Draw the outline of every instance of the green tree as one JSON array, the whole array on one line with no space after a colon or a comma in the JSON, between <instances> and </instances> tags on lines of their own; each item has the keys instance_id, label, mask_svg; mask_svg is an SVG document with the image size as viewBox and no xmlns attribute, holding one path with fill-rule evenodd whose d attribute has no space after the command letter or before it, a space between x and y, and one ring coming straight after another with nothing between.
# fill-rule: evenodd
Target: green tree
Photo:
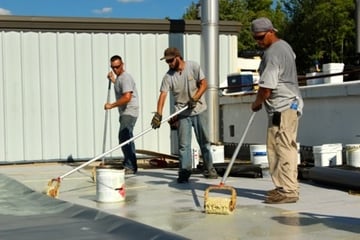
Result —
<instances>
[{"instance_id":1,"label":"green tree","mask_svg":"<svg viewBox=\"0 0 360 240\"><path fill-rule=\"evenodd\" d=\"M253 39L250 30L250 24L252 20L258 17L264 16L268 17L280 26L284 25L285 15L284 13L280 13L278 12L280 8L273 9L273 0L260 0L256 1L252 0L219 0L219 20L228 21L237 21L242 23L242 28L239 33L238 48L239 52L243 51L252 50L256 49L256 43ZM197 19L197 3L192 2L186 12L183 16L184 19Z\"/></svg>"},{"instance_id":2,"label":"green tree","mask_svg":"<svg viewBox=\"0 0 360 240\"><path fill-rule=\"evenodd\" d=\"M307 72L309 68L314 66L315 60L321 63L336 62L343 62L346 64L351 64L353 59L358 60L356 54L355 7L355 0L252 0L219 0L219 20L229 20L238 21L242 24L242 28L238 36L238 48L239 52L255 50L257 46L250 31L250 24L252 20L258 17L268 17L279 31L279 36L290 43L297 55L297 67L300 74ZM197 19L196 5L198 4L193 2L184 15L184 19Z\"/></svg>"},{"instance_id":3,"label":"green tree","mask_svg":"<svg viewBox=\"0 0 360 240\"><path fill-rule=\"evenodd\" d=\"M198 14L197 10L198 12L197 6L198 4L194 2L192 2L190 6L187 9L185 13L184 13L182 18L186 20L186 19L189 20L196 20L198 15L197 12Z\"/></svg>"},{"instance_id":4,"label":"green tree","mask_svg":"<svg viewBox=\"0 0 360 240\"><path fill-rule=\"evenodd\" d=\"M284 8L289 17L290 23L285 31L285 35L297 54L297 63L298 71L303 73L309 70L316 60L321 63L336 62L342 62L349 63L355 52L355 40L356 36L355 31L355 4L353 0L294 0L292 1L284 1Z\"/></svg>"}]
</instances>

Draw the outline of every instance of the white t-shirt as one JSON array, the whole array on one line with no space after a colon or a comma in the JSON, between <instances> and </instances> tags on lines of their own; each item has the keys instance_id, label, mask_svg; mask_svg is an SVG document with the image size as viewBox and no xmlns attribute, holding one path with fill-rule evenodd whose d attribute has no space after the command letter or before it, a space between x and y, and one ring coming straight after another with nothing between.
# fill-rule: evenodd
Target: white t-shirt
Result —
<instances>
[{"instance_id":1,"label":"white t-shirt","mask_svg":"<svg viewBox=\"0 0 360 240\"><path fill-rule=\"evenodd\" d=\"M205 79L205 76L201 69L199 64L195 62L191 61L186 61L184 69L181 73L171 69L167 72L163 78L160 89L161 92L172 92L175 102L175 110L177 111L184 107L190 101L190 97L194 96L199 86L200 80ZM206 110L207 107L204 95L199 99L199 101L196 106L191 112L186 110L180 115L196 115Z\"/></svg>"},{"instance_id":2,"label":"white t-shirt","mask_svg":"<svg viewBox=\"0 0 360 240\"><path fill-rule=\"evenodd\" d=\"M116 98L117 99L119 99L123 94L127 92L131 92L132 93L132 97L130 101L125 105L119 106L118 108L120 115L130 115L136 117L138 117L139 111L139 104L138 95L135 82L131 75L126 72L124 72L119 76L118 76L115 82L114 87Z\"/></svg>"},{"instance_id":3,"label":"white t-shirt","mask_svg":"<svg viewBox=\"0 0 360 240\"><path fill-rule=\"evenodd\" d=\"M298 112L300 116L302 114L303 102L298 83L296 65L295 60L296 56L289 44L283 40L280 40L274 43L267 49L265 51L259 67L260 75L259 86L262 87L272 89L272 93L269 99L265 100L265 106L268 113L279 112L289 109L293 101L296 99L298 106Z\"/></svg>"}]
</instances>

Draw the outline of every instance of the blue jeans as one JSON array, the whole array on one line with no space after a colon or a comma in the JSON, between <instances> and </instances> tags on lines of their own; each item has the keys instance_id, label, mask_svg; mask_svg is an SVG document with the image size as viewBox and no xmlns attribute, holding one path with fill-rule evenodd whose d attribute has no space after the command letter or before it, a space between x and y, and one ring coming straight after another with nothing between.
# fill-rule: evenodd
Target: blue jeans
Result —
<instances>
[{"instance_id":1,"label":"blue jeans","mask_svg":"<svg viewBox=\"0 0 360 240\"><path fill-rule=\"evenodd\" d=\"M121 115L119 119L120 124L119 135L118 133L119 144L120 144L133 137L133 131L137 118L129 115ZM126 168L132 169L135 173L137 170L137 162L135 149L135 145L133 141L131 141L131 142L123 146L122 145L122 150L124 157L123 166Z\"/></svg>"},{"instance_id":2,"label":"blue jeans","mask_svg":"<svg viewBox=\"0 0 360 240\"><path fill-rule=\"evenodd\" d=\"M192 171L192 151L191 147L192 137L192 127L194 128L194 132L201 151L204 165L204 170L210 170L213 166L213 162L211 152L210 144L207 131L207 117L205 111L197 115L184 117L182 116L179 117L179 126L178 130L179 146L180 171Z\"/></svg>"}]
</instances>

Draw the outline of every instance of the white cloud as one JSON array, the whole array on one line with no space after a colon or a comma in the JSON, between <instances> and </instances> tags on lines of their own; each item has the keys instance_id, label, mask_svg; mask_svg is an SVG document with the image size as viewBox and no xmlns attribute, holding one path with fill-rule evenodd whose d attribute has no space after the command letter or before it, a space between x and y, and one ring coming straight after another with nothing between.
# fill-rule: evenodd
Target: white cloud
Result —
<instances>
[{"instance_id":1,"label":"white cloud","mask_svg":"<svg viewBox=\"0 0 360 240\"><path fill-rule=\"evenodd\" d=\"M94 13L99 14L105 14L110 13L112 12L112 8L110 7L105 7L101 9L97 9L93 10Z\"/></svg>"},{"instance_id":2,"label":"white cloud","mask_svg":"<svg viewBox=\"0 0 360 240\"><path fill-rule=\"evenodd\" d=\"M12 15L11 11L10 11L6 9L0 8L0 15Z\"/></svg>"},{"instance_id":3,"label":"white cloud","mask_svg":"<svg viewBox=\"0 0 360 240\"><path fill-rule=\"evenodd\" d=\"M118 2L123 3L135 3L142 2L145 0L117 0Z\"/></svg>"}]
</instances>

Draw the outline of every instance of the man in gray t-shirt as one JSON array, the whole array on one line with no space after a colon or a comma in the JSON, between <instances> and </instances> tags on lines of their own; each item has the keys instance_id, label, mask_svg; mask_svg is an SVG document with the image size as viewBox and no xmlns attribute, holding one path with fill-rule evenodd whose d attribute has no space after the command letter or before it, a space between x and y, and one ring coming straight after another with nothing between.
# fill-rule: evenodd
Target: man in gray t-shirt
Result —
<instances>
[{"instance_id":1,"label":"man in gray t-shirt","mask_svg":"<svg viewBox=\"0 0 360 240\"><path fill-rule=\"evenodd\" d=\"M151 124L154 129L159 128L161 123L163 108L168 92L171 92L175 101L175 110L177 111L188 105L187 109L174 119L170 120L172 124L177 124L180 167L177 183L187 183L191 174L192 168L192 154L191 150L192 134L193 127L203 158L203 175L207 178L217 178L218 176L213 166L210 144L207 131L207 118L205 111L207 108L204 94L207 89L207 81L198 63L191 61L184 61L178 49L176 48L167 48L164 53L164 57L160 60L165 60L169 67L169 69L163 78L160 89L160 95L158 99L157 110L152 120Z\"/></svg>"},{"instance_id":2,"label":"man in gray t-shirt","mask_svg":"<svg viewBox=\"0 0 360 240\"><path fill-rule=\"evenodd\" d=\"M108 78L114 85L116 101L112 103L105 103L104 108L106 110L111 109L117 106L120 115L119 119L120 125L118 136L120 145L123 141L124 142L133 137L133 129L137 120L139 112L139 104L138 95L136 87L135 82L131 75L124 71L124 64L120 56L116 55L110 58L112 71L108 72ZM137 171L137 162L134 142L130 142L122 147L122 151L124 156L123 164L125 169L125 174L135 174Z\"/></svg>"},{"instance_id":3,"label":"man in gray t-shirt","mask_svg":"<svg viewBox=\"0 0 360 240\"><path fill-rule=\"evenodd\" d=\"M260 73L259 87L256 98L251 107L253 111L260 111L263 103L268 114L267 144L267 154L269 165L269 169L275 189L268 191L266 195L265 202L270 204L287 203L293 203L298 201L299 197L297 177L297 140L298 118L302 113L303 103L298 84L295 60L295 54L289 44L283 40L279 39L276 34L277 30L273 27L272 23L269 19L262 17L252 21L251 28L254 39L261 48L265 49L259 69Z\"/></svg>"}]
</instances>

